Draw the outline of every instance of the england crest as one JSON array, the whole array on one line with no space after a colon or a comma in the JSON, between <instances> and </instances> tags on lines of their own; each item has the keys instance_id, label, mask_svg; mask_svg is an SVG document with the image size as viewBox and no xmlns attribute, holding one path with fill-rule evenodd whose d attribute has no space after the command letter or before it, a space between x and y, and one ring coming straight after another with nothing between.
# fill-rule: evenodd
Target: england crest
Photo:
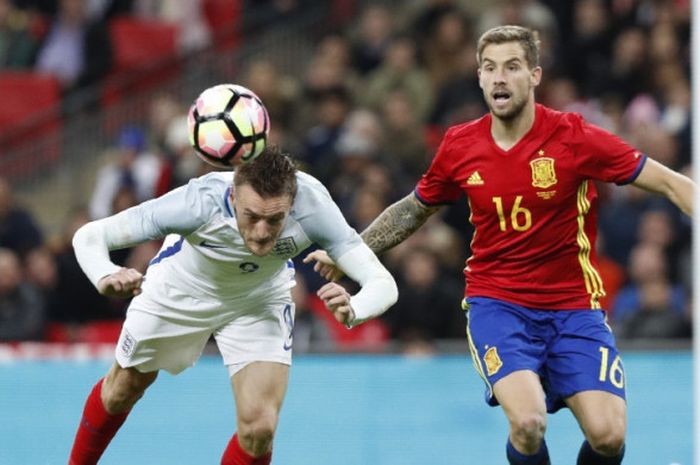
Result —
<instances>
[{"instance_id":1,"label":"england crest","mask_svg":"<svg viewBox=\"0 0 700 465\"><path fill-rule=\"evenodd\" d=\"M278 239L272 251L273 255L288 257L294 256L297 252L297 247L293 237L284 237L279 239Z\"/></svg>"}]
</instances>

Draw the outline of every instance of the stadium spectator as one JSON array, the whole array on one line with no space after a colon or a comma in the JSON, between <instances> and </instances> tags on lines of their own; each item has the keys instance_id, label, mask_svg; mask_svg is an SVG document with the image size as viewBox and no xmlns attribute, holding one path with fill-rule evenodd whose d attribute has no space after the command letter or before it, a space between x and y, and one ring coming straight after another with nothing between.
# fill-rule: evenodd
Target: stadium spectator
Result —
<instances>
[{"instance_id":1,"label":"stadium spectator","mask_svg":"<svg viewBox=\"0 0 700 465\"><path fill-rule=\"evenodd\" d=\"M58 10L50 25L47 35L39 48L35 67L36 71L52 74L57 77L65 91L69 92L94 83L107 74L112 64L112 51L107 27L101 18L92 21L87 15L86 0L58 0Z\"/></svg>"},{"instance_id":2,"label":"stadium spectator","mask_svg":"<svg viewBox=\"0 0 700 465\"><path fill-rule=\"evenodd\" d=\"M19 9L14 6L11 0L0 0L0 70L13 69L30 69L33 64L37 47L37 41L30 29L30 15L26 12Z\"/></svg>"},{"instance_id":3,"label":"stadium spectator","mask_svg":"<svg viewBox=\"0 0 700 465\"><path fill-rule=\"evenodd\" d=\"M298 103L299 91L298 85L293 79L282 74L271 60L258 59L250 63L242 83L254 92L263 101L271 119L276 125L281 125L285 130L292 127L292 121L295 116L295 107Z\"/></svg>"},{"instance_id":4,"label":"stadium spectator","mask_svg":"<svg viewBox=\"0 0 700 465\"><path fill-rule=\"evenodd\" d=\"M301 160L309 167L309 171L323 181L327 180L330 172L333 168L333 162L337 157L336 145L344 129L344 124L352 107L352 99L347 89L340 87L314 92L313 99L316 110L316 123L304 136Z\"/></svg>"},{"instance_id":5,"label":"stadium spectator","mask_svg":"<svg viewBox=\"0 0 700 465\"><path fill-rule=\"evenodd\" d=\"M581 94L587 97L599 95L605 89L606 81L609 77L609 70L612 51L611 45L613 37L612 16L606 9L605 0L581 0L573 2L574 6L571 35L563 45L561 54L562 60L558 67L559 72L574 80Z\"/></svg>"},{"instance_id":6,"label":"stadium spectator","mask_svg":"<svg viewBox=\"0 0 700 465\"><path fill-rule=\"evenodd\" d=\"M424 42L420 44L420 55L432 83L431 89L433 93L458 74L459 56L471 36L468 20L460 9L448 9L435 19L434 28L430 30Z\"/></svg>"},{"instance_id":7,"label":"stadium spectator","mask_svg":"<svg viewBox=\"0 0 700 465\"><path fill-rule=\"evenodd\" d=\"M643 308L650 310L660 307L679 316L685 315L688 300L682 287L671 284L667 258L662 247L657 244L649 242L641 242L636 245L631 252L629 265L627 271L629 278L629 283L619 291L614 303L612 314L616 325L621 324L630 319ZM656 296L652 295L652 291L660 291ZM625 337L630 334L624 332Z\"/></svg>"},{"instance_id":8,"label":"stadium spectator","mask_svg":"<svg viewBox=\"0 0 700 465\"><path fill-rule=\"evenodd\" d=\"M16 204L11 186L7 179L0 177L0 247L9 248L21 256L23 256L32 249L43 244L43 234L39 226L35 221L31 212L27 209Z\"/></svg>"},{"instance_id":9,"label":"stadium spectator","mask_svg":"<svg viewBox=\"0 0 700 465\"><path fill-rule=\"evenodd\" d=\"M309 175L298 173L290 157L269 146L254 161L236 167L235 172L210 173L164 196L121 213L83 226L73 239L79 263L101 294L122 297L133 297L116 350L116 360L106 376L96 384L87 400L69 460L71 465L95 464L132 409L163 368L175 375L196 362L209 338L215 338L227 366L236 403L237 429L220 462L225 465L268 465L271 461L272 443L287 385L294 326L294 307L290 292L294 279L294 268L290 260L314 242L326 248L362 289L352 297L342 285L327 283L317 293L337 321L352 327L379 315L396 301L396 282L345 220L323 186ZM108 258L107 251L169 235L149 268L147 278L139 271L114 264Z\"/></svg>"},{"instance_id":10,"label":"stadium spectator","mask_svg":"<svg viewBox=\"0 0 700 465\"><path fill-rule=\"evenodd\" d=\"M114 202L120 192L125 193L124 189L133 191L137 201L143 201L154 197L156 188L161 171L161 161L159 157L147 150L147 141L145 132L141 128L134 126L128 126L121 130L117 139L115 152L97 174L93 193L90 202L90 214L93 219L103 218L114 213Z\"/></svg>"},{"instance_id":11,"label":"stadium spectator","mask_svg":"<svg viewBox=\"0 0 700 465\"><path fill-rule=\"evenodd\" d=\"M426 120L433 103L433 87L434 83L424 69L418 66L414 40L407 36L400 36L392 39L388 45L385 57L380 66L367 75L366 82L359 90L357 99L366 106L375 111L380 111L391 94L397 91L402 92L410 102L412 111L417 119L422 122Z\"/></svg>"},{"instance_id":12,"label":"stadium spectator","mask_svg":"<svg viewBox=\"0 0 700 465\"><path fill-rule=\"evenodd\" d=\"M115 299L110 299L99 294L82 271L77 261L71 241L76 231L90 220L87 208L77 207L68 214L62 229L60 241L55 253L58 280L55 287L55 301L50 303L48 319L52 322L68 325L72 327L90 321L99 320L120 319L124 317L123 311L125 307L121 301L115 306Z\"/></svg>"},{"instance_id":13,"label":"stadium spectator","mask_svg":"<svg viewBox=\"0 0 700 465\"><path fill-rule=\"evenodd\" d=\"M0 248L0 342L15 341L42 340L46 323L46 306L40 291L32 284L23 280L23 269L19 257L10 249Z\"/></svg>"},{"instance_id":14,"label":"stadium spectator","mask_svg":"<svg viewBox=\"0 0 700 465\"><path fill-rule=\"evenodd\" d=\"M368 4L359 15L358 27L350 32L351 55L353 68L361 75L366 75L378 68L385 58L395 27L392 13L386 5L378 4Z\"/></svg>"},{"instance_id":15,"label":"stadium spectator","mask_svg":"<svg viewBox=\"0 0 700 465\"><path fill-rule=\"evenodd\" d=\"M440 137L445 129L459 121L473 119L485 111L476 74L477 65L475 57L477 52L472 44L464 44L463 48L456 58L454 76L446 80L441 86L437 86L436 92L435 103L431 111L429 122L431 126L440 131Z\"/></svg>"},{"instance_id":16,"label":"stadium spectator","mask_svg":"<svg viewBox=\"0 0 700 465\"><path fill-rule=\"evenodd\" d=\"M453 276L447 275L441 266L438 255L433 251L425 247L416 247L406 251L396 269L395 275L401 291L397 303L381 318L389 324L392 337L401 342L404 351L412 351L411 346L418 344L422 346L426 344L431 345L438 339L448 339L460 336L464 329L456 322L462 318L459 312L453 311L459 302L460 284Z\"/></svg>"},{"instance_id":17,"label":"stadium spectator","mask_svg":"<svg viewBox=\"0 0 700 465\"><path fill-rule=\"evenodd\" d=\"M616 332L619 337L627 339L671 339L690 338L692 334L692 325L687 312L679 313L671 306L671 290L668 282L654 282L646 284L642 290L642 297L639 308L616 326Z\"/></svg>"},{"instance_id":18,"label":"stadium spectator","mask_svg":"<svg viewBox=\"0 0 700 465\"><path fill-rule=\"evenodd\" d=\"M136 16L144 18L173 24L178 27L178 51L183 54L191 53L202 49L211 43L211 32L205 17L203 8L204 0L191 0L184 2L177 0L140 0L133 2L132 13Z\"/></svg>"}]
</instances>

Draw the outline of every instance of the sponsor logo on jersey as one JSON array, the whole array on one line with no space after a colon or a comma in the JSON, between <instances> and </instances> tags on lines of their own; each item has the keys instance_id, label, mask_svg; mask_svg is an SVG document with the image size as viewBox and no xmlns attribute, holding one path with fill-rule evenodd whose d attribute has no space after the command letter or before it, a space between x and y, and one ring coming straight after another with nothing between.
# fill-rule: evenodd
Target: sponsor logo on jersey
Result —
<instances>
[{"instance_id":1,"label":"sponsor logo on jersey","mask_svg":"<svg viewBox=\"0 0 700 465\"><path fill-rule=\"evenodd\" d=\"M499 371L503 364L503 363L498 354L496 346L495 346L488 349L485 354L483 358L486 365L488 377L495 374Z\"/></svg>"},{"instance_id":2,"label":"sponsor logo on jersey","mask_svg":"<svg viewBox=\"0 0 700 465\"><path fill-rule=\"evenodd\" d=\"M297 246L295 242L293 237L285 237L278 239L272 251L273 254L279 256L292 256L296 255L297 251Z\"/></svg>"},{"instance_id":3,"label":"sponsor logo on jersey","mask_svg":"<svg viewBox=\"0 0 700 465\"><path fill-rule=\"evenodd\" d=\"M558 182L556 176L555 167L554 169L555 161L553 158L545 157L540 157L530 161L530 163L532 174L532 186L539 188L547 188L554 185ZM544 154L544 151L540 150L539 154Z\"/></svg>"},{"instance_id":4,"label":"sponsor logo on jersey","mask_svg":"<svg viewBox=\"0 0 700 465\"><path fill-rule=\"evenodd\" d=\"M467 180L466 184L472 186L479 185L484 185L484 181L478 171L474 171L469 177Z\"/></svg>"},{"instance_id":5,"label":"sponsor logo on jersey","mask_svg":"<svg viewBox=\"0 0 700 465\"><path fill-rule=\"evenodd\" d=\"M124 355L128 357L132 355L136 342L132 335L127 331L129 330L124 329L120 345L120 349Z\"/></svg>"},{"instance_id":6,"label":"sponsor logo on jersey","mask_svg":"<svg viewBox=\"0 0 700 465\"><path fill-rule=\"evenodd\" d=\"M251 273L256 271L259 269L259 265L255 263L251 262L244 262L239 265L239 268L242 272L247 273Z\"/></svg>"},{"instance_id":7,"label":"sponsor logo on jersey","mask_svg":"<svg viewBox=\"0 0 700 465\"><path fill-rule=\"evenodd\" d=\"M204 240L202 240L199 245L203 247L215 249L219 249L226 248L226 246L224 245L217 244L213 244Z\"/></svg>"}]
</instances>

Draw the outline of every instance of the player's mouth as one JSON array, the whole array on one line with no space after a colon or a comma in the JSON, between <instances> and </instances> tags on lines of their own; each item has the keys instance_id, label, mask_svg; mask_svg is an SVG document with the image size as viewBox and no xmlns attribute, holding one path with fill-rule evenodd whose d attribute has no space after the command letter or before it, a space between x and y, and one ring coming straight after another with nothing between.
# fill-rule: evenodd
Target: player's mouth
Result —
<instances>
[{"instance_id":1,"label":"player's mouth","mask_svg":"<svg viewBox=\"0 0 700 465\"><path fill-rule=\"evenodd\" d=\"M495 104L499 106L502 106L506 104L510 101L511 96L510 92L503 90L497 90L492 93L492 99Z\"/></svg>"}]
</instances>

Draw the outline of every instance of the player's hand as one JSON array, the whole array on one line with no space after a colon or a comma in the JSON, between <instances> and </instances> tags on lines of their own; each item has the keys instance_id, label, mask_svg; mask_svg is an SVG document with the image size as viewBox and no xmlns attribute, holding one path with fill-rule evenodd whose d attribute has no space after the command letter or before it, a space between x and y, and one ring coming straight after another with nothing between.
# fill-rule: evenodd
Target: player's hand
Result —
<instances>
[{"instance_id":1,"label":"player's hand","mask_svg":"<svg viewBox=\"0 0 700 465\"><path fill-rule=\"evenodd\" d=\"M350 324L355 318L355 314L350 303L350 294L341 285L331 282L329 282L320 288L317 292L318 297L321 298L325 305L333 314L337 321L345 325Z\"/></svg>"},{"instance_id":2,"label":"player's hand","mask_svg":"<svg viewBox=\"0 0 700 465\"><path fill-rule=\"evenodd\" d=\"M102 295L110 297L115 297L128 298L136 296L141 293L141 285L143 281L143 275L138 271L132 268L122 268L116 272L106 276L100 279L97 284L98 291Z\"/></svg>"},{"instance_id":3,"label":"player's hand","mask_svg":"<svg viewBox=\"0 0 700 465\"><path fill-rule=\"evenodd\" d=\"M315 250L307 255L303 260L304 263L309 263L315 260L314 270L327 280L332 282L336 282L342 278L344 274L336 265L335 263L324 250Z\"/></svg>"}]
</instances>

